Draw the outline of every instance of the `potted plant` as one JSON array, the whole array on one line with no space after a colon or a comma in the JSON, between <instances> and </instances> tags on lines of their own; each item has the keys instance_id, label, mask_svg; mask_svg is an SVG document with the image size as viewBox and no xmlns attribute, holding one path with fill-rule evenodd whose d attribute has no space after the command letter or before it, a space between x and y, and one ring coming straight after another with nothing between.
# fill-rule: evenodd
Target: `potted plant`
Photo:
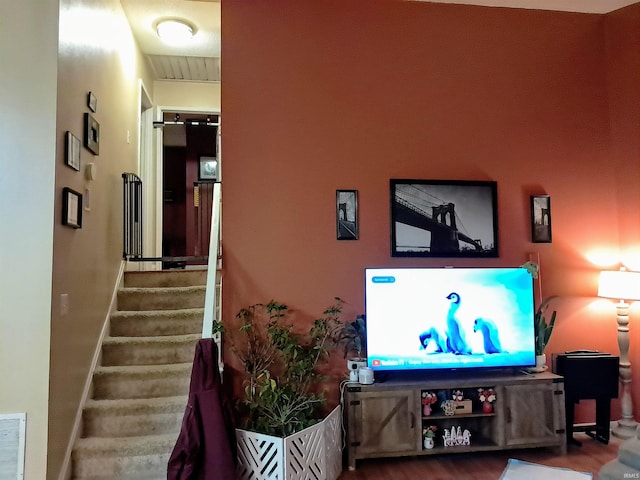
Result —
<instances>
[{"instance_id":1,"label":"potted plant","mask_svg":"<svg viewBox=\"0 0 640 480\"><path fill-rule=\"evenodd\" d=\"M236 316L241 325L233 332L225 331L231 345L231 350L241 362L246 372L244 382L244 397L236 402L237 416L241 428L236 430L239 468L238 479L293 478L301 471L323 474L317 478L335 480L341 470L340 410L339 405L323 420L325 401L321 387L323 377L320 371L335 343L336 332L341 325L339 318L342 307L341 299L336 298L335 303L325 310L322 317L315 320L307 332L303 333L294 328L287 305L273 300L265 304L254 304L240 310ZM222 332L222 326L218 324L214 330ZM307 441L310 436L316 441Z\"/></svg>"},{"instance_id":2,"label":"potted plant","mask_svg":"<svg viewBox=\"0 0 640 480\"><path fill-rule=\"evenodd\" d=\"M437 426L431 424L430 426L423 428L423 444L425 449L434 449L434 441L437 429Z\"/></svg>"},{"instance_id":3,"label":"potted plant","mask_svg":"<svg viewBox=\"0 0 640 480\"><path fill-rule=\"evenodd\" d=\"M336 341L343 348L344 354L344 358L347 359L347 367L350 373L350 381L357 381L359 368L367 366L366 351L366 324L365 315L358 315L354 321L342 323L337 332Z\"/></svg>"},{"instance_id":4,"label":"potted plant","mask_svg":"<svg viewBox=\"0 0 640 480\"><path fill-rule=\"evenodd\" d=\"M549 341L555 325L557 311L554 310L551 314L549 321L547 322L545 315L551 301L556 298L556 295L548 298L541 303L536 312L534 317L535 327L535 343L536 365L536 370L544 370L546 367L546 355L544 351Z\"/></svg>"}]
</instances>

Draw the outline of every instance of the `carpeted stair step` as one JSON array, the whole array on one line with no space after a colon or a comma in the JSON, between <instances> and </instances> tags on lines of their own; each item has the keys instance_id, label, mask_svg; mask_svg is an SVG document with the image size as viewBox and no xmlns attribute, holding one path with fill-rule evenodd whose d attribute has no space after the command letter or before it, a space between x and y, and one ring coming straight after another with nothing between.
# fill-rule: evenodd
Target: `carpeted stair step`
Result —
<instances>
[{"instance_id":1,"label":"carpeted stair step","mask_svg":"<svg viewBox=\"0 0 640 480\"><path fill-rule=\"evenodd\" d=\"M177 439L177 435L173 434L138 437L94 438L78 439L73 454L73 478L87 480L166 480L168 459Z\"/></svg>"},{"instance_id":2,"label":"carpeted stair step","mask_svg":"<svg viewBox=\"0 0 640 480\"><path fill-rule=\"evenodd\" d=\"M179 364L152 366L102 366L95 369L93 380L93 398L98 400L103 399L120 399L151 398L184 395L188 393L192 363L181 363Z\"/></svg>"},{"instance_id":3,"label":"carpeted stair step","mask_svg":"<svg viewBox=\"0 0 640 480\"><path fill-rule=\"evenodd\" d=\"M154 337L108 337L104 339L102 349L102 365L106 366L143 365L159 365L177 363L186 363L193 360L196 342L201 338L201 334L182 335Z\"/></svg>"},{"instance_id":4,"label":"carpeted stair step","mask_svg":"<svg viewBox=\"0 0 640 480\"><path fill-rule=\"evenodd\" d=\"M169 310L199 308L204 306L206 286L189 286L187 287L136 288L123 288L118 291L118 311L124 311L131 310L135 311L150 310Z\"/></svg>"},{"instance_id":5,"label":"carpeted stair step","mask_svg":"<svg viewBox=\"0 0 640 480\"><path fill-rule=\"evenodd\" d=\"M205 285L207 280L207 269L191 269L187 270L167 271L125 272L124 283L124 287L146 287L150 288L157 287L169 287L184 286Z\"/></svg>"},{"instance_id":6,"label":"carpeted stair step","mask_svg":"<svg viewBox=\"0 0 640 480\"><path fill-rule=\"evenodd\" d=\"M123 437L166 434L175 434L180 428L187 401L187 396L176 396L147 399L93 400L88 401L83 412L83 428L82 437Z\"/></svg>"},{"instance_id":7,"label":"carpeted stair step","mask_svg":"<svg viewBox=\"0 0 640 480\"><path fill-rule=\"evenodd\" d=\"M181 335L201 332L204 313L204 308L191 308L193 309L171 310L136 311L113 312L110 319L110 333L111 337L124 336L139 337L171 335Z\"/></svg>"}]
</instances>

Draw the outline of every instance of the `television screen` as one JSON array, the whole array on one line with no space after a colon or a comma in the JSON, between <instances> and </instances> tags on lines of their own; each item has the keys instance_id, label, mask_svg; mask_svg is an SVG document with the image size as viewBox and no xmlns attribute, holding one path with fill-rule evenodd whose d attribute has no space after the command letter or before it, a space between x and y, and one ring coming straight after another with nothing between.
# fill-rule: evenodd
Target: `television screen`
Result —
<instances>
[{"instance_id":1,"label":"television screen","mask_svg":"<svg viewBox=\"0 0 640 480\"><path fill-rule=\"evenodd\" d=\"M365 299L368 366L377 371L392 371L477 368L526 367L535 365L533 278L525 268L367 268L365 272Z\"/></svg>"}]
</instances>

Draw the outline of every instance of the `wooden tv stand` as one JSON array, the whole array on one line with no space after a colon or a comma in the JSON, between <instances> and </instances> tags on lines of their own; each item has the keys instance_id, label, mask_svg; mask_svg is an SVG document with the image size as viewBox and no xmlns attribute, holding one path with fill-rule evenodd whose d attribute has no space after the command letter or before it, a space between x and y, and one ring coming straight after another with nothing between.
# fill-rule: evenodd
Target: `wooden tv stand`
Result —
<instances>
[{"instance_id":1,"label":"wooden tv stand","mask_svg":"<svg viewBox=\"0 0 640 480\"><path fill-rule=\"evenodd\" d=\"M356 466L356 460L377 457L407 456L486 451L516 448L555 447L561 455L566 453L564 384L562 377L551 373L528 374L517 372L488 374L476 372L472 374L429 374L422 378L378 380L384 374L377 374L376 383L369 385L346 383L344 395L344 408L348 466L352 471ZM458 410L468 412L445 415L439 401L433 404L431 415L423 416L422 392L434 392L441 398L450 398L454 390L462 390L465 399L470 399L465 408L457 404ZM454 432L468 430L471 435L469 441L456 446L444 446L444 432L450 432L453 426ZM497 398L490 413L484 412L478 397L478 388L494 388ZM424 446L423 429L433 426L437 427L434 448L428 449Z\"/></svg>"}]
</instances>

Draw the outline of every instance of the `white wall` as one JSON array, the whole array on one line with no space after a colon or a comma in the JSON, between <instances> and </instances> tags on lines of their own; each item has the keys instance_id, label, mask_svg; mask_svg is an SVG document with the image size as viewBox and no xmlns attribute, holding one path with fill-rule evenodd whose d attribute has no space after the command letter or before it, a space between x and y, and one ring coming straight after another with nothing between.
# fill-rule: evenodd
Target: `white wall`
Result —
<instances>
[{"instance_id":1,"label":"white wall","mask_svg":"<svg viewBox=\"0 0 640 480\"><path fill-rule=\"evenodd\" d=\"M0 268L0 413L27 412L25 480L40 480L46 477L52 263L54 186L56 131L57 54L58 38L58 0L0 0L0 113Z\"/></svg>"},{"instance_id":2,"label":"white wall","mask_svg":"<svg viewBox=\"0 0 640 480\"><path fill-rule=\"evenodd\" d=\"M175 107L185 109L192 108L205 112L220 112L221 94L220 83L179 82L163 81L154 81L154 104L164 107Z\"/></svg>"}]
</instances>

